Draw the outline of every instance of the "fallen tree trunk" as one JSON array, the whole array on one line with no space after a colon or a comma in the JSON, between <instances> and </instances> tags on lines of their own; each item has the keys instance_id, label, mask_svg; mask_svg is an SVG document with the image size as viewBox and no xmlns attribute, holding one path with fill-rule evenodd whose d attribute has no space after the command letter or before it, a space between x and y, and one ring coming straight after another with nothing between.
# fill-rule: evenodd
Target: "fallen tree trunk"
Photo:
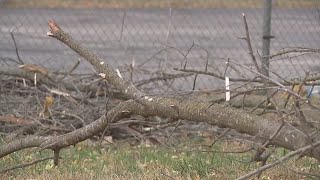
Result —
<instances>
[{"instance_id":1,"label":"fallen tree trunk","mask_svg":"<svg viewBox=\"0 0 320 180\"><path fill-rule=\"evenodd\" d=\"M292 150L296 150L309 145L320 140L320 137L318 133L311 136L305 132L314 132L313 128L307 126L304 132L292 126L284 121L274 121L263 118L223 104L214 104L207 102L198 102L190 100L179 100L172 98L167 98L156 96L150 96L140 91L117 75L110 66L86 49L81 47L79 43L66 33L53 21L49 21L49 25L51 30L48 35L57 39L64 43L83 57L95 67L100 76L110 83L119 91L132 99L122 103L94 122L82 128L60 136L47 138L37 144L40 149L51 149L55 151L68 146L75 144L88 138L104 130L110 122L115 122L132 114L138 114L144 116L159 116L201 122L206 122L210 124L233 129L239 132L246 133L270 141L271 144ZM320 147L318 146L303 154L320 160ZM10 153L7 149L11 143L0 148L0 158ZM9 151L14 152L12 148ZM18 151L21 147L16 149Z\"/></svg>"}]
</instances>

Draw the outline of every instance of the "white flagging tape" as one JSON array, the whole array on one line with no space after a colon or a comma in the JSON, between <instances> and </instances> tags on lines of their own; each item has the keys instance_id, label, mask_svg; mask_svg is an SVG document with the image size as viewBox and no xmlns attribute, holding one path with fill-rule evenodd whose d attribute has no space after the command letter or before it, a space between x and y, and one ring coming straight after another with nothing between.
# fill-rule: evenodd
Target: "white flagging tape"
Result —
<instances>
[{"instance_id":1,"label":"white flagging tape","mask_svg":"<svg viewBox=\"0 0 320 180\"><path fill-rule=\"evenodd\" d=\"M230 90L229 77L225 77L226 91L226 101L230 101Z\"/></svg>"},{"instance_id":2,"label":"white flagging tape","mask_svg":"<svg viewBox=\"0 0 320 180\"><path fill-rule=\"evenodd\" d=\"M34 73L34 85L37 86L37 73Z\"/></svg>"}]
</instances>

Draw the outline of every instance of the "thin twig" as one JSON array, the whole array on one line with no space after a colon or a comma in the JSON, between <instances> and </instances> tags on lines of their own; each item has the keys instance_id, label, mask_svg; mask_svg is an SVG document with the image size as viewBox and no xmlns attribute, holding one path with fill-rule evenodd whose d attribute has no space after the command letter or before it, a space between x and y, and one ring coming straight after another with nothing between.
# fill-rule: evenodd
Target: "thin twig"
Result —
<instances>
[{"instance_id":1,"label":"thin twig","mask_svg":"<svg viewBox=\"0 0 320 180\"><path fill-rule=\"evenodd\" d=\"M211 144L209 147L213 147L214 144L220 139L228 133L228 132L232 129L228 128L216 138L215 139Z\"/></svg>"},{"instance_id":2,"label":"thin twig","mask_svg":"<svg viewBox=\"0 0 320 180\"><path fill-rule=\"evenodd\" d=\"M253 51L250 38L249 30L248 25L246 20L246 16L245 13L242 13L244 23L245 27L246 35L246 39L249 51L249 53L256 69L258 72L262 72L261 71L259 67L256 59L253 53Z\"/></svg>"},{"instance_id":3,"label":"thin twig","mask_svg":"<svg viewBox=\"0 0 320 180\"><path fill-rule=\"evenodd\" d=\"M193 90L195 90L197 77L198 77L198 74L196 74L194 78L193 85L192 91Z\"/></svg>"},{"instance_id":4,"label":"thin twig","mask_svg":"<svg viewBox=\"0 0 320 180\"><path fill-rule=\"evenodd\" d=\"M119 41L123 40L122 39L123 33L125 22L125 21L127 14L127 10L125 9L123 14L121 26L120 34Z\"/></svg>"},{"instance_id":5,"label":"thin twig","mask_svg":"<svg viewBox=\"0 0 320 180\"><path fill-rule=\"evenodd\" d=\"M306 99L300 96L300 95L296 93L291 90L287 89L284 85L273 79L260 73L261 72L256 72L251 69L244 66L240 64L230 61L230 63L232 63L241 67L249 71L258 75L262 78L268 81L281 87L283 91L287 92L302 100L304 100Z\"/></svg>"},{"instance_id":6,"label":"thin twig","mask_svg":"<svg viewBox=\"0 0 320 180\"><path fill-rule=\"evenodd\" d=\"M166 44L169 44L169 38L171 33L172 19L172 9L173 8L169 7L169 12L168 25L167 29L166 40L165 39ZM165 61L165 67L167 67L168 59L169 58L168 51L166 51L165 56L166 54Z\"/></svg>"},{"instance_id":7,"label":"thin twig","mask_svg":"<svg viewBox=\"0 0 320 180\"><path fill-rule=\"evenodd\" d=\"M77 60L77 61L67 73L65 73L63 77L59 79L59 82L63 80L64 78L68 76L77 68L80 63L80 60Z\"/></svg>"},{"instance_id":8,"label":"thin twig","mask_svg":"<svg viewBox=\"0 0 320 180\"><path fill-rule=\"evenodd\" d=\"M264 100L261 102L249 112L253 113L251 112L253 112L260 107L263 103L268 102L270 98L274 96L274 95L278 93L279 90L274 91L272 94L271 94ZM265 107L269 106L268 105L267 103Z\"/></svg>"},{"instance_id":9,"label":"thin twig","mask_svg":"<svg viewBox=\"0 0 320 180\"><path fill-rule=\"evenodd\" d=\"M19 62L20 62L21 65L24 64L24 63L20 57L19 51L18 48L14 35L14 31L21 27L23 25L21 24L22 25L18 26L11 31L10 34L13 41L15 47L15 51Z\"/></svg>"},{"instance_id":10,"label":"thin twig","mask_svg":"<svg viewBox=\"0 0 320 180\"><path fill-rule=\"evenodd\" d=\"M275 56L280 56L291 53L310 53L308 52L315 53L319 53L320 51L320 49L308 48L298 47L296 48L284 49L274 54L267 56L267 57L271 59L272 58L277 57Z\"/></svg>"},{"instance_id":11,"label":"thin twig","mask_svg":"<svg viewBox=\"0 0 320 180\"><path fill-rule=\"evenodd\" d=\"M184 66L183 66L185 70L187 63L187 57L189 53L190 53L193 48L195 44L194 45L194 41L193 41L191 46L190 47L187 51L187 52L184 56L184 58L181 63L182 64L185 59L185 61Z\"/></svg>"},{"instance_id":12,"label":"thin twig","mask_svg":"<svg viewBox=\"0 0 320 180\"><path fill-rule=\"evenodd\" d=\"M160 76L144 80L139 81L134 83L134 84L136 87L140 87L147 84L152 83L159 81L166 81L168 80L181 78L188 77L194 75L194 73L187 73L173 74L169 74L163 73L162 76Z\"/></svg>"},{"instance_id":13,"label":"thin twig","mask_svg":"<svg viewBox=\"0 0 320 180\"><path fill-rule=\"evenodd\" d=\"M15 169L24 168L40 162L52 159L55 157L46 157L48 158L44 158L37 160L35 160L35 161L23 164L21 164L10 167L0 170L0 173L4 173Z\"/></svg>"},{"instance_id":14,"label":"thin twig","mask_svg":"<svg viewBox=\"0 0 320 180\"><path fill-rule=\"evenodd\" d=\"M296 155L301 154L307 151L320 145L320 141L317 142L309 145L308 145L291 152L274 162L263 166L245 175L238 178L236 179L239 180L244 180L249 178L261 172L262 171L264 171L277 165L284 162L285 161Z\"/></svg>"},{"instance_id":15,"label":"thin twig","mask_svg":"<svg viewBox=\"0 0 320 180\"><path fill-rule=\"evenodd\" d=\"M176 130L180 124L181 122L181 118L176 124L173 130L170 134L169 136L164 143L166 145L171 138L173 134Z\"/></svg>"}]
</instances>

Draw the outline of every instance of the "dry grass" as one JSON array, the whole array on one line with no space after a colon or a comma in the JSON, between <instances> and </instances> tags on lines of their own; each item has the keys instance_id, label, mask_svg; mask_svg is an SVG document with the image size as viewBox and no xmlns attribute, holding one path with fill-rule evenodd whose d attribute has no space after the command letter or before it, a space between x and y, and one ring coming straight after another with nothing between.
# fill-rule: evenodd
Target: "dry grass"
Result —
<instances>
[{"instance_id":1,"label":"dry grass","mask_svg":"<svg viewBox=\"0 0 320 180\"><path fill-rule=\"evenodd\" d=\"M57 0L58 1L45 0L41 1L37 0L30 0L26 1L22 0L11 0L5 2L4 5L6 7L18 7L31 8L37 7L58 8L166 8L170 7L179 8L257 8L262 7L264 1L256 0L243 0L239 1L235 0L172 0L168 1L162 0L163 1L155 0L96 0ZM278 0L273 2L274 7L284 7L288 8L305 7L319 7L320 2L316 0L306 0L302 1L298 0Z\"/></svg>"}]
</instances>

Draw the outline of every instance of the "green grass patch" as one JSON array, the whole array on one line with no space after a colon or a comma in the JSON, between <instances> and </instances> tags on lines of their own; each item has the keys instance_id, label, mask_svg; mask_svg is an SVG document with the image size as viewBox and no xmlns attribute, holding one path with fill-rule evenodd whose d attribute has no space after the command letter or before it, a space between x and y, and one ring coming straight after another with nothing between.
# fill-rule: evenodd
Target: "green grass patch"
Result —
<instances>
[{"instance_id":1,"label":"green grass patch","mask_svg":"<svg viewBox=\"0 0 320 180\"><path fill-rule=\"evenodd\" d=\"M22 169L17 169L4 174L0 175L0 179L98 179L170 179L169 177L177 179L234 179L258 167L258 163L249 163L252 154L232 154L214 153L195 151L190 151L190 148L183 148L189 151L169 149L164 147L152 146L153 147L123 145L106 147L101 148L97 147L87 146L85 142L81 144L62 150L61 155L62 159L58 167L54 167L52 160L45 161ZM30 149L15 153L0 159L0 165L2 168L33 161L40 158L52 156L52 152L47 150L40 153ZM286 163L289 167L306 172L310 171L319 173L320 165L310 158L303 158L297 161L293 160ZM264 178L278 179L280 177L283 179L299 179L302 177L291 172L284 166L279 166L262 174ZM218 151L233 148L239 144L220 143L211 148L211 150ZM284 151L279 150L279 157Z\"/></svg>"}]
</instances>

